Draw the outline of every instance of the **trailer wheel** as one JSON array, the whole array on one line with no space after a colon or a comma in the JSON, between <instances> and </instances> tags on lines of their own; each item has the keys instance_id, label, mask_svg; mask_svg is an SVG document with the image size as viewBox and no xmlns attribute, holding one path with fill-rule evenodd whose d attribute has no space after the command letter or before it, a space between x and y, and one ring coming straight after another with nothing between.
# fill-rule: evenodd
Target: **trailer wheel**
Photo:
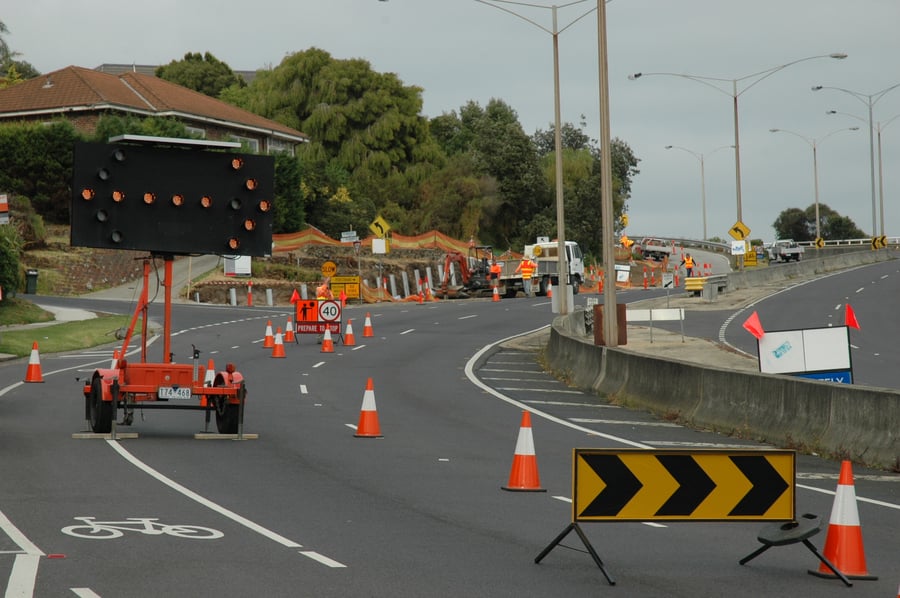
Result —
<instances>
[{"instance_id":1,"label":"trailer wheel","mask_svg":"<svg viewBox=\"0 0 900 598\"><path fill-rule=\"evenodd\" d=\"M91 388L89 410L91 430L95 433L109 433L111 430L112 418L112 402L106 402L102 400L102 381L100 377L95 377L92 381Z\"/></svg>"},{"instance_id":2,"label":"trailer wheel","mask_svg":"<svg viewBox=\"0 0 900 598\"><path fill-rule=\"evenodd\" d=\"M215 398L216 404L216 423L217 429L220 434L236 434L238 431L239 405L229 403L226 397L219 396ZM213 386L219 387L224 386L224 380L218 378Z\"/></svg>"}]
</instances>

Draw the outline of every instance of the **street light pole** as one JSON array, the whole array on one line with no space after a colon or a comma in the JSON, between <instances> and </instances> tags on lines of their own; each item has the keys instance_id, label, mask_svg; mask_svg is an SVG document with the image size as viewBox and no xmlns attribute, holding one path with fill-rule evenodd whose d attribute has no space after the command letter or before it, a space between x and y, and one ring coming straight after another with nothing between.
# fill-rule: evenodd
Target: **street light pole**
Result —
<instances>
[{"instance_id":1,"label":"street light pole","mask_svg":"<svg viewBox=\"0 0 900 598\"><path fill-rule=\"evenodd\" d=\"M819 91L824 89L840 91L852 96L867 106L868 116L869 139L870 151L870 171L871 191L872 213L872 236L876 235L877 230L876 211L875 168L873 107L885 94L900 86L900 82L880 91L870 94L865 94L855 91L837 87L833 87L818 85L812 87L812 91ZM882 216L880 233L883 237L885 233L882 208Z\"/></svg>"},{"instance_id":2,"label":"street light pole","mask_svg":"<svg viewBox=\"0 0 900 598\"><path fill-rule=\"evenodd\" d=\"M560 283L554 291L559 303L559 315L568 314L568 293L572 292L565 283L568 273L565 238L561 128L559 61L558 36L595 9L589 9L560 30L557 20L557 9L583 3L589 0L575 0L560 6L554 5L550 7L509 0L474 0L474 1L511 14L550 34L553 39L555 146L556 158L555 162L558 265L558 274ZM549 8L552 13L552 30L547 28L507 7L499 4L525 6L533 8Z\"/></svg>"},{"instance_id":3,"label":"street light pole","mask_svg":"<svg viewBox=\"0 0 900 598\"><path fill-rule=\"evenodd\" d=\"M705 189L705 159L704 154L696 152L685 147L672 145L667 145L664 149L678 149L686 152L694 156L700 162L701 184L701 199L703 226L703 233L702 240L708 240L707 225L706 192ZM728 148L733 148L734 146L727 145L718 147L707 154L711 155L717 151Z\"/></svg>"},{"instance_id":4,"label":"street light pole","mask_svg":"<svg viewBox=\"0 0 900 598\"><path fill-rule=\"evenodd\" d=\"M817 162L817 146L827 138L839 132L846 131L854 131L859 130L859 127L850 127L835 130L830 132L819 139L809 138L793 131L775 128L769 130L773 133L782 132L792 135L801 139L811 146L813 154L814 188L815 222L815 232L816 240L821 239L820 226L819 197L819 192Z\"/></svg>"},{"instance_id":5,"label":"street light pole","mask_svg":"<svg viewBox=\"0 0 900 598\"><path fill-rule=\"evenodd\" d=\"M732 97L733 103L735 164L737 220L742 222L741 171L739 133L738 100L739 96L766 78L788 67L801 62L822 58L844 59L848 55L844 53L831 53L831 54L812 56L796 60L745 76L731 79L668 72L636 73L629 75L629 79L634 80L646 76L674 76L694 81L712 88L719 92ZM731 91L722 86L726 83L730 83ZM739 83L747 83L743 89L739 90Z\"/></svg>"}]
</instances>

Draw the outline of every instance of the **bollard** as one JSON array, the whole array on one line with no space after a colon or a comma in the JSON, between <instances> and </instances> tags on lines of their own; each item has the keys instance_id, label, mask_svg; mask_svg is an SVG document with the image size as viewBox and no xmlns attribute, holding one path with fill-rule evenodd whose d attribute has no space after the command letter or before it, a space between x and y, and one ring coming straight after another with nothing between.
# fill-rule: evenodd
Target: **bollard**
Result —
<instances>
[{"instance_id":1,"label":"bollard","mask_svg":"<svg viewBox=\"0 0 900 598\"><path fill-rule=\"evenodd\" d=\"M267 306L273 306L273 294L272 289L267 288L266 291L266 296Z\"/></svg>"},{"instance_id":2,"label":"bollard","mask_svg":"<svg viewBox=\"0 0 900 598\"><path fill-rule=\"evenodd\" d=\"M195 292L195 301L196 303L200 303L200 294L199 292Z\"/></svg>"},{"instance_id":3,"label":"bollard","mask_svg":"<svg viewBox=\"0 0 900 598\"><path fill-rule=\"evenodd\" d=\"M229 297L230 305L232 306L236 306L237 304L236 293L236 289L234 288L229 288Z\"/></svg>"}]
</instances>

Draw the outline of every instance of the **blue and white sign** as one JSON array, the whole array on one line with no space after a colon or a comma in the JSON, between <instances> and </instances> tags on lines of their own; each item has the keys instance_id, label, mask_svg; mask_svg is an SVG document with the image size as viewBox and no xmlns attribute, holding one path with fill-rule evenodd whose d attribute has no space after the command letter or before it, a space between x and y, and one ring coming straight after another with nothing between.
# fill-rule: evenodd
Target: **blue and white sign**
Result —
<instances>
[{"instance_id":1,"label":"blue and white sign","mask_svg":"<svg viewBox=\"0 0 900 598\"><path fill-rule=\"evenodd\" d=\"M852 369L849 338L849 328L845 326L799 330L777 331L766 331L762 338L758 340L758 350L760 371L764 373L797 375L805 377L842 383L852 383Z\"/></svg>"}]
</instances>

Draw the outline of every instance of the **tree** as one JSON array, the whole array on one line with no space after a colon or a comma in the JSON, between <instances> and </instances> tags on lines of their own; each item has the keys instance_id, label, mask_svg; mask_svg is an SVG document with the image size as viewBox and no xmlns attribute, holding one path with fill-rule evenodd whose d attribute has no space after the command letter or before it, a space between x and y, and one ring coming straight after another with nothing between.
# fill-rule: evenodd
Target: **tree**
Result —
<instances>
[{"instance_id":1,"label":"tree","mask_svg":"<svg viewBox=\"0 0 900 598\"><path fill-rule=\"evenodd\" d=\"M306 221L330 234L337 234L344 226L365 227L378 209L405 212L415 206L417 187L445 158L429 134L427 120L420 115L422 105L421 88L404 85L395 74L374 72L367 61L361 59L339 60L320 49L313 48L287 56L275 69L260 72L251 84L241 91L230 87L221 97L246 109L306 133L312 140L297 149L297 155L302 178ZM335 195L343 187L348 195ZM347 223L347 213L354 221Z\"/></svg>"},{"instance_id":2,"label":"tree","mask_svg":"<svg viewBox=\"0 0 900 598\"><path fill-rule=\"evenodd\" d=\"M798 208L790 208L781 212L772 226L775 230L776 239L792 239L796 241L811 241L813 235L810 234L810 220L805 211Z\"/></svg>"},{"instance_id":3,"label":"tree","mask_svg":"<svg viewBox=\"0 0 900 598\"><path fill-rule=\"evenodd\" d=\"M790 208L781 212L773 225L777 239L792 239L796 241L813 241L816 235L815 204L811 204L804 210L797 208ZM819 233L824 240L840 240L865 238L866 234L848 217L842 216L828 206L820 203L819 208Z\"/></svg>"},{"instance_id":4,"label":"tree","mask_svg":"<svg viewBox=\"0 0 900 598\"><path fill-rule=\"evenodd\" d=\"M239 88L246 85L243 79L234 73L227 63L220 61L208 51L204 54L190 52L185 54L183 59L179 61L173 61L156 69L155 74L158 77L217 99L225 89L233 86Z\"/></svg>"},{"instance_id":5,"label":"tree","mask_svg":"<svg viewBox=\"0 0 900 598\"><path fill-rule=\"evenodd\" d=\"M0 287L5 297L10 296L19 288L21 279L20 267L21 241L15 228L8 226L0 226ZM1 307L5 302L0 302Z\"/></svg>"},{"instance_id":6,"label":"tree","mask_svg":"<svg viewBox=\"0 0 900 598\"><path fill-rule=\"evenodd\" d=\"M23 125L17 124L0 126L0 163L4 164L0 172L0 188L29 198L35 210L47 221L53 223L69 223L70 186L72 167L72 144L81 137L67 121L59 121L49 126L37 124Z\"/></svg>"}]
</instances>

